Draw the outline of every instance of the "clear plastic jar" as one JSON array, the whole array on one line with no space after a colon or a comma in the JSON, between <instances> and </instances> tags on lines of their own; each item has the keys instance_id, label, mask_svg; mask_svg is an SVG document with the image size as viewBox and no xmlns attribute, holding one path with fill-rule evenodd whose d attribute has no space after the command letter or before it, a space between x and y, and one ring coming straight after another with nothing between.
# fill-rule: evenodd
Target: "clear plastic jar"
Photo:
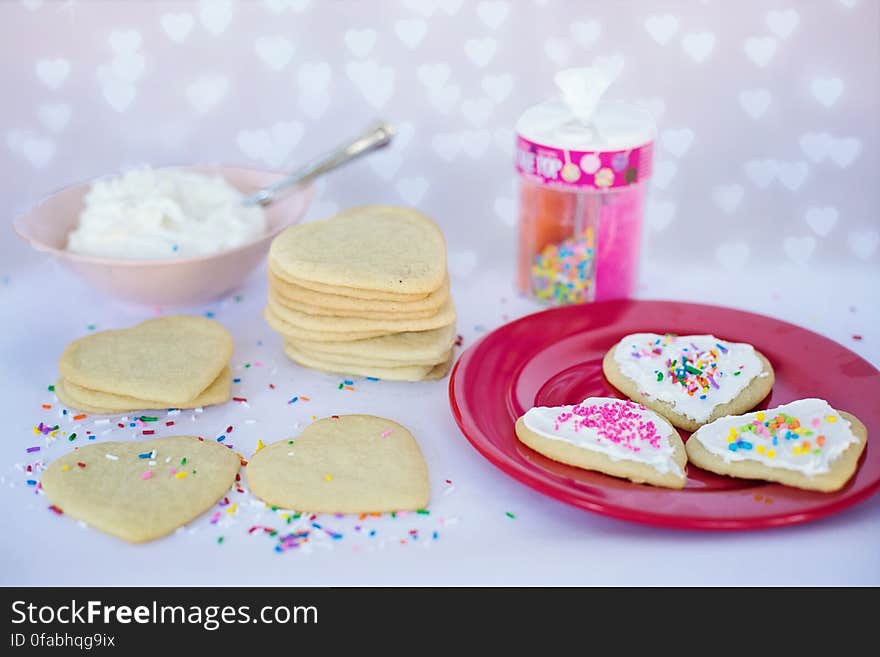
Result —
<instances>
[{"instance_id":1,"label":"clear plastic jar","mask_svg":"<svg viewBox=\"0 0 880 657\"><path fill-rule=\"evenodd\" d=\"M566 93L565 81L582 89L597 73L591 69L573 69L556 76L565 100L551 100L527 110L517 123L516 167L520 177L517 285L521 292L554 305L630 297L636 286L641 239L644 197L651 168L655 129L652 117L643 109L626 104L597 102L599 94L578 105L577 94ZM606 87L610 82L603 78L598 85Z\"/></svg>"}]
</instances>

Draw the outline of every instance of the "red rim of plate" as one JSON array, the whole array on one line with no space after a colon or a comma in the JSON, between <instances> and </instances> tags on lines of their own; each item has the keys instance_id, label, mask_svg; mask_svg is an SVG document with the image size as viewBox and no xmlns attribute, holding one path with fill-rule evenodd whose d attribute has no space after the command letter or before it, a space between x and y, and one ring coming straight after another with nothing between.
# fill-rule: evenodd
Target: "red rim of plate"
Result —
<instances>
[{"instance_id":1,"label":"red rim of plate","mask_svg":"<svg viewBox=\"0 0 880 657\"><path fill-rule=\"evenodd\" d=\"M695 517L605 502L562 480L560 476L521 456L522 450L532 452L516 440L513 426L516 416L510 407L509 387L536 353L571 337L614 327L601 324L583 329L576 326L571 332L558 334L551 343L536 340L532 348L502 372L491 372L496 384L483 387L493 391L492 403L503 404L510 417L506 427L491 427L506 434L502 440L517 454L501 448L473 420L465 397L468 393L465 377L470 377L471 366L476 366L477 377L486 370L478 364L486 351L507 347L509 334L527 325L543 323L579 313L619 315L626 312L659 311L666 318L673 309L690 311L699 316L737 318L758 329L771 328L779 332L792 332L814 348L835 351L863 368L859 375L873 377L876 390L863 396L880 398L880 370L843 346L808 329L764 315L717 306L670 301L618 300L585 305L554 308L534 313L508 323L487 334L461 354L452 371L449 383L449 397L452 414L463 435L480 454L503 472L543 494L574 506L610 517L650 525L682 529L719 530L740 530L776 527L812 521L844 510L867 499L880 489L880 452L868 445L861 458L858 471L844 488L834 493L800 491L765 482L745 482L769 497L772 493L796 491L804 500L798 509L777 513L757 513L749 517ZM859 417L868 427L870 433L880 425L880 409L864 408L855 400L843 409ZM648 320L644 329L620 330L618 338L637 330L656 330L657 320ZM723 331L713 330L710 324L702 332L720 334L727 339L746 341ZM592 477L619 485L620 480L597 473L589 473ZM660 492L667 490L632 484L628 485ZM717 477L689 465L688 470ZM534 332L546 339L549 333L538 331ZM759 340L749 340L761 350ZM694 500L699 501L700 492L696 490ZM742 489L730 489L734 493L742 493ZM500 373L503 384L497 385ZM802 397L812 396L806 391Z\"/></svg>"}]
</instances>

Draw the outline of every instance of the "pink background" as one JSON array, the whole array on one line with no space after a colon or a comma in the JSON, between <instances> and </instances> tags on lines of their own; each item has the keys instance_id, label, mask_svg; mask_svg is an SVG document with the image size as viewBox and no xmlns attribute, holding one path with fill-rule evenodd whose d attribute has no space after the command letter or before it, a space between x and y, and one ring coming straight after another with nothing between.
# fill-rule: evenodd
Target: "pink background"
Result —
<instances>
[{"instance_id":1,"label":"pink background","mask_svg":"<svg viewBox=\"0 0 880 657\"><path fill-rule=\"evenodd\" d=\"M393 151L332 176L311 217L365 201L418 204L446 227L455 268L465 275L475 266L513 266L513 125L521 110L553 93L552 73L562 66L590 64L598 55L618 58L623 72L608 96L642 102L657 115L660 127L648 213L648 258L657 258L685 239L700 246L701 257L733 272L746 265L771 262L812 268L825 262L878 264L880 60L880 3L870 0L721 2L717 0L648 2L418 0L355 2L294 0L187 2L24 1L0 3L0 77L4 85L0 155L0 190L9 216L59 186L140 163L222 162L277 168L299 163L381 115L402 128ZM4 230L3 251L14 243L15 260L26 257L26 249ZM464 230L478 220L481 231Z\"/></svg>"}]
</instances>

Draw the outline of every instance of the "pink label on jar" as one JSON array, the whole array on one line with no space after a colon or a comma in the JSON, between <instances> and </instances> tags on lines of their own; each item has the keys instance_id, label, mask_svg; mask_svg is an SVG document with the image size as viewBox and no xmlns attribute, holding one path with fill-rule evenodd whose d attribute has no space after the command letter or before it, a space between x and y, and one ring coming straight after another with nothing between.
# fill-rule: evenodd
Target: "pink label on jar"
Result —
<instances>
[{"instance_id":1,"label":"pink label on jar","mask_svg":"<svg viewBox=\"0 0 880 657\"><path fill-rule=\"evenodd\" d=\"M540 145L517 135L516 168L520 174L548 186L566 189L579 189L583 188L606 189L625 187L647 179L651 176L653 147L652 142L631 150L594 152L566 150Z\"/></svg>"}]
</instances>

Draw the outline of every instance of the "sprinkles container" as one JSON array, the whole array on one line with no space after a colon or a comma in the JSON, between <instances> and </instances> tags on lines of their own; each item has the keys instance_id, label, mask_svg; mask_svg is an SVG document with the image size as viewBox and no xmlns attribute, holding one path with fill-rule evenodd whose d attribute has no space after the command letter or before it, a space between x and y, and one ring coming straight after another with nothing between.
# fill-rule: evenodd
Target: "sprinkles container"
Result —
<instances>
[{"instance_id":1,"label":"sprinkles container","mask_svg":"<svg viewBox=\"0 0 880 657\"><path fill-rule=\"evenodd\" d=\"M517 122L516 166L519 176L519 229L517 283L519 291L555 305L629 297L635 289L640 249L645 186L651 172L655 124L648 111L633 105L599 100L616 75L599 67L562 70L554 77L562 96L529 108Z\"/></svg>"}]
</instances>

